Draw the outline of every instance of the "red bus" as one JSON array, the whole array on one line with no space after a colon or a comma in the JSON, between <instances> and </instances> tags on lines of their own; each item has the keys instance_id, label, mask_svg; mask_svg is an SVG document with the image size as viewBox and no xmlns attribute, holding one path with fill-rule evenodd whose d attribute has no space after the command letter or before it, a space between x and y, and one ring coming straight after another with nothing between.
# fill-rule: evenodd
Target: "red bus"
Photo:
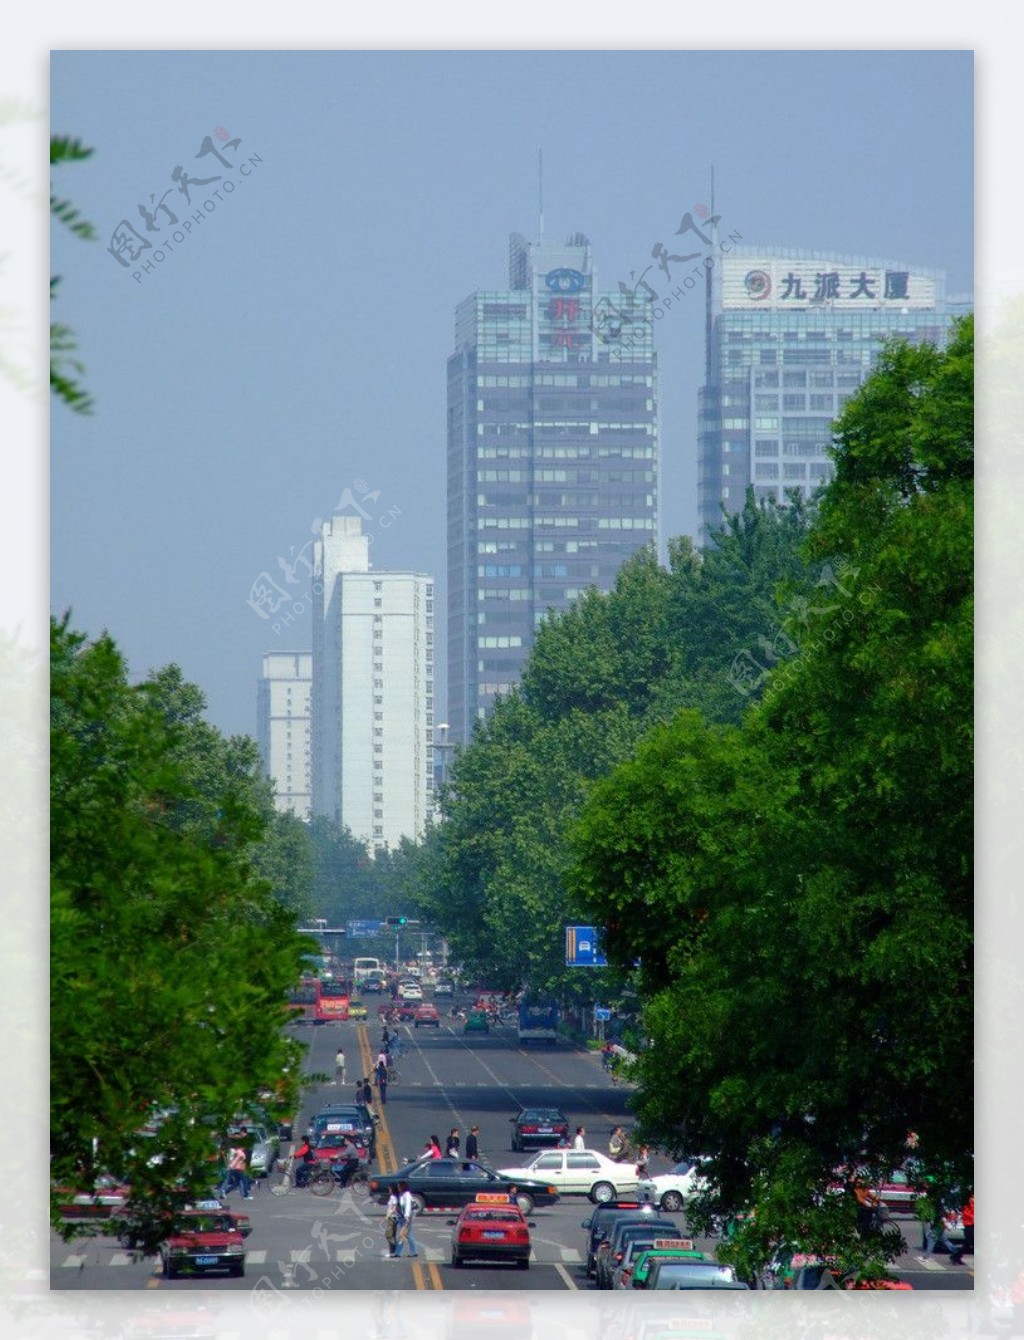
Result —
<instances>
[{"instance_id":1,"label":"red bus","mask_svg":"<svg viewBox=\"0 0 1024 1340\"><path fill-rule=\"evenodd\" d=\"M287 1005L289 1012L289 1021L297 1023L315 1022L320 983L318 978L311 976L303 976L298 983L288 992Z\"/></svg>"},{"instance_id":2,"label":"red bus","mask_svg":"<svg viewBox=\"0 0 1024 1340\"><path fill-rule=\"evenodd\" d=\"M336 980L319 980L318 985L318 993L315 1008L315 1023L320 1023L336 1021L344 1021L348 1020L349 995L347 983Z\"/></svg>"}]
</instances>

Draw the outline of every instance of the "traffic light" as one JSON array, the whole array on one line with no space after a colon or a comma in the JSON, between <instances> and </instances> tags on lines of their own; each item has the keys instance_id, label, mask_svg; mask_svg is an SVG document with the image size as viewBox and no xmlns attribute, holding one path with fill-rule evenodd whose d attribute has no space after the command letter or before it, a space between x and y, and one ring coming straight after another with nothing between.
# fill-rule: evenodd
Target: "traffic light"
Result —
<instances>
[{"instance_id":1,"label":"traffic light","mask_svg":"<svg viewBox=\"0 0 1024 1340\"><path fill-rule=\"evenodd\" d=\"M406 916L388 916L386 919L386 924L390 927L395 927L406 926L408 919Z\"/></svg>"}]
</instances>

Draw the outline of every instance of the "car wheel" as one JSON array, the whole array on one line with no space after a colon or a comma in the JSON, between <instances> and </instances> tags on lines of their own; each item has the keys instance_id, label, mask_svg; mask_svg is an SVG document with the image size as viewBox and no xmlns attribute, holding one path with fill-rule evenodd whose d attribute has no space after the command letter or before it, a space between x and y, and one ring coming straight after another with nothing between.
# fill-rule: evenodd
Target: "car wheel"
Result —
<instances>
[{"instance_id":1,"label":"car wheel","mask_svg":"<svg viewBox=\"0 0 1024 1340\"><path fill-rule=\"evenodd\" d=\"M426 1208L426 1203L422 1195L416 1193L412 1193L411 1198L412 1207L415 1215L421 1215Z\"/></svg>"},{"instance_id":2,"label":"car wheel","mask_svg":"<svg viewBox=\"0 0 1024 1340\"><path fill-rule=\"evenodd\" d=\"M163 1264L163 1276L167 1279L173 1279L177 1278L177 1272L171 1264L169 1260L165 1260Z\"/></svg>"},{"instance_id":3,"label":"car wheel","mask_svg":"<svg viewBox=\"0 0 1024 1340\"><path fill-rule=\"evenodd\" d=\"M680 1192L673 1190L668 1190L663 1196L660 1202L660 1208L668 1212L673 1213L683 1210L684 1200Z\"/></svg>"},{"instance_id":4,"label":"car wheel","mask_svg":"<svg viewBox=\"0 0 1024 1340\"><path fill-rule=\"evenodd\" d=\"M599 1204L606 1204L615 1199L616 1195L615 1187L610 1182L597 1182L591 1189L589 1195L592 1202Z\"/></svg>"},{"instance_id":5,"label":"car wheel","mask_svg":"<svg viewBox=\"0 0 1024 1340\"><path fill-rule=\"evenodd\" d=\"M532 1212L534 1208L534 1201L532 1197L525 1193L518 1193L516 1199L517 1206L524 1217L528 1217Z\"/></svg>"},{"instance_id":6,"label":"car wheel","mask_svg":"<svg viewBox=\"0 0 1024 1340\"><path fill-rule=\"evenodd\" d=\"M528 1270L530 1262L528 1258L519 1258L516 1263L517 1267L521 1270Z\"/></svg>"},{"instance_id":7,"label":"car wheel","mask_svg":"<svg viewBox=\"0 0 1024 1340\"><path fill-rule=\"evenodd\" d=\"M244 1261L236 1265L231 1265L229 1272L229 1276L240 1278L245 1276L245 1265Z\"/></svg>"}]
</instances>

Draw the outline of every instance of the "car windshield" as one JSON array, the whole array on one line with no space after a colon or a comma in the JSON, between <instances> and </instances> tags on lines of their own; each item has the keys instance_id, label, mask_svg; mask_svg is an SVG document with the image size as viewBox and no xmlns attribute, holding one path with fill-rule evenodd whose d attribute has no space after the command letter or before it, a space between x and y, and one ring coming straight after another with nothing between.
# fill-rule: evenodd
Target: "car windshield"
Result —
<instances>
[{"instance_id":1,"label":"car windshield","mask_svg":"<svg viewBox=\"0 0 1024 1340\"><path fill-rule=\"evenodd\" d=\"M700 1283L732 1283L736 1278L730 1267L708 1263L668 1260L657 1263L656 1272L658 1281L671 1280L674 1284L678 1281L680 1287Z\"/></svg>"},{"instance_id":2,"label":"car windshield","mask_svg":"<svg viewBox=\"0 0 1024 1340\"><path fill-rule=\"evenodd\" d=\"M549 1123L566 1121L562 1113L555 1109L525 1109L520 1114L519 1121L525 1121Z\"/></svg>"},{"instance_id":3,"label":"car windshield","mask_svg":"<svg viewBox=\"0 0 1024 1340\"><path fill-rule=\"evenodd\" d=\"M182 1225L182 1231L190 1233L227 1232L234 1231L235 1226L229 1215L197 1214L189 1215Z\"/></svg>"}]
</instances>

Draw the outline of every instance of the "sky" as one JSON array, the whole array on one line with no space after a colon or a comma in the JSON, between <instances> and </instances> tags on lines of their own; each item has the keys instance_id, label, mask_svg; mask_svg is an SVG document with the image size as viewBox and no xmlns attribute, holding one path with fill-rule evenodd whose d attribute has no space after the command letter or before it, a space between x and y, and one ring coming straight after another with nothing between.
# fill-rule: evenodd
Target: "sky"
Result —
<instances>
[{"instance_id":1,"label":"sky","mask_svg":"<svg viewBox=\"0 0 1024 1340\"><path fill-rule=\"evenodd\" d=\"M716 212L743 240L893 259L946 271L950 293L973 291L973 57L969 51L855 51L247 51L55 51L51 65L52 132L76 136L96 151L88 161L56 170L53 185L96 224L101 240L86 243L57 228L50 267L62 279L53 317L74 327L96 413L89 420L54 405L51 417L51 607L92 637L107 629L127 655L134 679L173 661L206 693L211 721L224 732L255 734L256 684L263 652L310 647L310 615L300 551L309 557L313 526L346 495L364 499L374 567L429 572L445 592L446 360L453 350L455 305L475 289L506 287L508 234L537 235L537 151L543 149L546 238L585 231L603 287L644 270L656 241L670 243L683 214L708 198L713 164ZM661 537L696 533L697 395L703 372L703 309L695 293L657 325L661 422ZM116 227L147 203L163 237L175 231L159 202L191 221L171 174L179 165L193 178L222 177L235 188L193 186L194 202L221 190L214 207L146 273L108 250ZM263 572L298 597L291 625L261 619L246 600ZM437 679L445 684L443 621Z\"/></svg>"}]
</instances>

